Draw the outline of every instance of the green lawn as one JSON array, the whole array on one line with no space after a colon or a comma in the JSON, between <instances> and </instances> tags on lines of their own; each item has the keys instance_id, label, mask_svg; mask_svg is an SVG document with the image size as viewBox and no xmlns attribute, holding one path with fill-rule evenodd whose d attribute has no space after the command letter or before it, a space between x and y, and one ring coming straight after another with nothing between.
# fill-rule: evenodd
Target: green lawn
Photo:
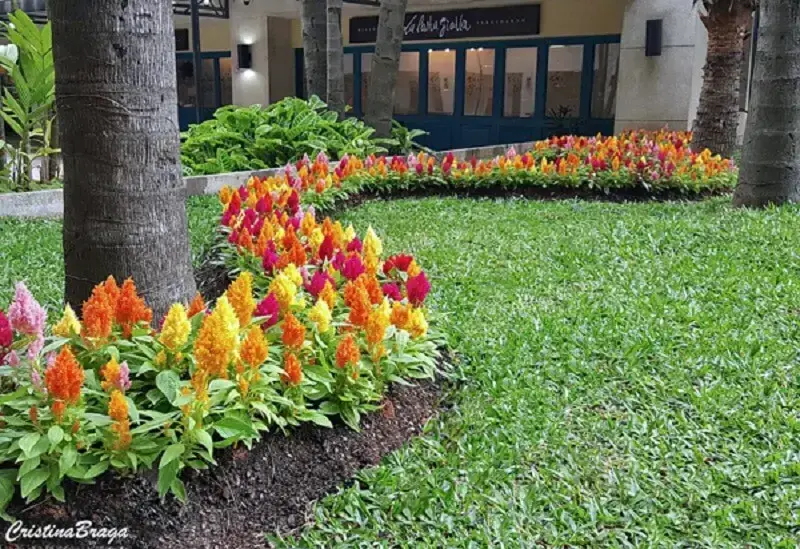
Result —
<instances>
[{"instance_id":1,"label":"green lawn","mask_svg":"<svg viewBox=\"0 0 800 549\"><path fill-rule=\"evenodd\" d=\"M754 212L732 210L724 199L692 204L626 204L426 199L368 203L342 216L362 230L372 224L390 251L410 250L420 258L434 285L430 303L463 359L457 370L465 381L448 395L452 408L429 425L427 434L387 458L380 467L360 473L357 483L317 505L315 524L285 546L520 547L545 546L795 546L800 538L800 315L799 208ZM21 276L52 305L60 296L59 224L52 222L0 222L0 304L7 301L12 280ZM213 222L200 224L200 208L214 208L208 199L191 203L195 245L208 241Z\"/></svg>"}]
</instances>

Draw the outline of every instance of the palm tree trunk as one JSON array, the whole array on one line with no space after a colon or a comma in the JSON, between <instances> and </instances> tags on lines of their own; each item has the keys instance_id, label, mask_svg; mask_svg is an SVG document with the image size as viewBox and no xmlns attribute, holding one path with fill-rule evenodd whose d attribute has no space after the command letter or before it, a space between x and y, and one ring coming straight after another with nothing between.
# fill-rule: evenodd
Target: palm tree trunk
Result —
<instances>
[{"instance_id":1,"label":"palm tree trunk","mask_svg":"<svg viewBox=\"0 0 800 549\"><path fill-rule=\"evenodd\" d=\"M327 101L327 34L326 30L327 20L326 0L302 0L302 34L307 98L316 95L322 99Z\"/></svg>"},{"instance_id":2,"label":"palm tree trunk","mask_svg":"<svg viewBox=\"0 0 800 549\"><path fill-rule=\"evenodd\" d=\"M700 151L707 148L713 152L728 157L732 156L736 147L737 130L739 122L739 90L743 61L745 37L751 22L751 11L742 0L729 0L729 2L719 2L712 5L709 14L702 18L708 33L707 55L697 114L694 124L693 148Z\"/></svg>"},{"instance_id":3,"label":"palm tree trunk","mask_svg":"<svg viewBox=\"0 0 800 549\"><path fill-rule=\"evenodd\" d=\"M795 0L760 0L760 20L753 78L753 88L745 134L740 179L733 198L734 205L759 207L771 204L800 201L800 109L800 64L800 4Z\"/></svg>"},{"instance_id":4,"label":"palm tree trunk","mask_svg":"<svg viewBox=\"0 0 800 549\"><path fill-rule=\"evenodd\" d=\"M49 3L52 24L59 128L64 158L64 229L65 293L67 302L77 308L90 294L93 286L111 274L119 280L132 277L157 318L174 302L189 300L196 289L191 265L183 182L180 169L173 23L171 3L163 0L129 0L111 3L106 0L64 0Z\"/></svg>"},{"instance_id":5,"label":"palm tree trunk","mask_svg":"<svg viewBox=\"0 0 800 549\"><path fill-rule=\"evenodd\" d=\"M342 117L344 113L345 102L344 91L344 63L342 31L341 23L342 9L342 0L327 0L327 102L330 109L336 112Z\"/></svg>"},{"instance_id":6,"label":"palm tree trunk","mask_svg":"<svg viewBox=\"0 0 800 549\"><path fill-rule=\"evenodd\" d=\"M51 179L58 179L60 176L60 153L51 153L48 158L48 174ZM56 149L60 148L60 144L58 128L58 115L54 111L52 126L51 130L50 145L51 148Z\"/></svg>"},{"instance_id":7,"label":"palm tree trunk","mask_svg":"<svg viewBox=\"0 0 800 549\"><path fill-rule=\"evenodd\" d=\"M404 23L407 4L407 0L382 0L380 12L375 53L372 58L369 93L365 113L365 122L376 129L376 137L390 137L394 102L394 95L404 33Z\"/></svg>"}]
</instances>

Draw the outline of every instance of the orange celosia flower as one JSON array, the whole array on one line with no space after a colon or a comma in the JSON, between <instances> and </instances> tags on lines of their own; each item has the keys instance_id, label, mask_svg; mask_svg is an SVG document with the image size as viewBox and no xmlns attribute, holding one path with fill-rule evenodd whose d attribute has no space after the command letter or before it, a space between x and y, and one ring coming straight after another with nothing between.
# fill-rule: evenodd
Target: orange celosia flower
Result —
<instances>
[{"instance_id":1,"label":"orange celosia flower","mask_svg":"<svg viewBox=\"0 0 800 549\"><path fill-rule=\"evenodd\" d=\"M63 400L57 400L52 403L51 408L54 417L56 422L59 423L62 421L66 406Z\"/></svg>"},{"instance_id":2,"label":"orange celosia flower","mask_svg":"<svg viewBox=\"0 0 800 549\"><path fill-rule=\"evenodd\" d=\"M240 248L245 249L249 251L254 253L255 249L253 242L252 236L250 232L247 227L244 227L239 234L237 244Z\"/></svg>"},{"instance_id":3,"label":"orange celosia flower","mask_svg":"<svg viewBox=\"0 0 800 549\"><path fill-rule=\"evenodd\" d=\"M105 284L99 284L95 286L89 299L84 302L82 310L83 316L84 334L89 337L100 338L107 338L111 333L116 310L116 298L113 293L107 291L108 280ZM113 282L113 287L116 288L116 284L110 276L109 280ZM119 293L117 288L116 295Z\"/></svg>"},{"instance_id":4,"label":"orange celosia flower","mask_svg":"<svg viewBox=\"0 0 800 549\"><path fill-rule=\"evenodd\" d=\"M36 405L34 405L30 407L29 412L29 417L32 423L37 424L38 422L38 409Z\"/></svg>"},{"instance_id":5,"label":"orange celosia flower","mask_svg":"<svg viewBox=\"0 0 800 549\"><path fill-rule=\"evenodd\" d=\"M108 408L108 414L114 422L111 428L116 435L116 440L114 446L114 450L122 450L127 449L131 442L130 425L128 418L128 405L126 399L118 389L112 393Z\"/></svg>"},{"instance_id":6,"label":"orange celosia flower","mask_svg":"<svg viewBox=\"0 0 800 549\"><path fill-rule=\"evenodd\" d=\"M346 334L339 343L336 350L336 365L340 368L344 368L348 365L357 365L360 359L360 351L353 335L354 334Z\"/></svg>"},{"instance_id":7,"label":"orange celosia flower","mask_svg":"<svg viewBox=\"0 0 800 549\"><path fill-rule=\"evenodd\" d=\"M285 345L290 348L299 349L304 344L306 327L290 312L286 316L283 322L282 331L282 340Z\"/></svg>"},{"instance_id":8,"label":"orange celosia flower","mask_svg":"<svg viewBox=\"0 0 800 549\"><path fill-rule=\"evenodd\" d=\"M132 279L128 278L123 284L117 302L115 316L117 323L121 325L123 332L123 337L127 338L130 337L133 327L139 323L146 323L148 326L152 320L152 310L146 306L145 302L137 293L136 287Z\"/></svg>"},{"instance_id":9,"label":"orange celosia flower","mask_svg":"<svg viewBox=\"0 0 800 549\"><path fill-rule=\"evenodd\" d=\"M243 271L239 276L229 287L225 293L231 306L233 307L241 327L249 324L256 306L253 296L252 286L253 276L249 271Z\"/></svg>"},{"instance_id":10,"label":"orange celosia flower","mask_svg":"<svg viewBox=\"0 0 800 549\"><path fill-rule=\"evenodd\" d=\"M405 329L409 322L410 316L410 305L405 305L396 301L392 305L392 309L390 317L391 324L400 329Z\"/></svg>"},{"instance_id":11,"label":"orange celosia flower","mask_svg":"<svg viewBox=\"0 0 800 549\"><path fill-rule=\"evenodd\" d=\"M285 354L284 361L284 373L281 377L283 381L292 385L296 385L300 384L303 378L302 369L300 362L296 355L293 353L289 352Z\"/></svg>"},{"instance_id":12,"label":"orange celosia flower","mask_svg":"<svg viewBox=\"0 0 800 549\"><path fill-rule=\"evenodd\" d=\"M268 343L264 335L264 331L258 326L252 326L245 337L240 350L240 355L243 361L253 368L260 366L268 358Z\"/></svg>"},{"instance_id":13,"label":"orange celosia flower","mask_svg":"<svg viewBox=\"0 0 800 549\"><path fill-rule=\"evenodd\" d=\"M187 312L187 316L190 318L206 310L206 304L200 292L197 292L194 297L191 303Z\"/></svg>"},{"instance_id":14,"label":"orange celosia flower","mask_svg":"<svg viewBox=\"0 0 800 549\"><path fill-rule=\"evenodd\" d=\"M80 398L81 387L84 381L84 371L78 363L68 345L61 348L61 349L52 366L48 367L45 373L45 380L48 393L51 397L59 401L63 401L68 404L75 404Z\"/></svg>"},{"instance_id":15,"label":"orange celosia flower","mask_svg":"<svg viewBox=\"0 0 800 549\"><path fill-rule=\"evenodd\" d=\"M371 302L366 288L364 286L363 280L360 276L358 280L347 283L344 290L344 295L345 303L351 308L348 319L352 325L364 327L368 320L371 309Z\"/></svg>"},{"instance_id":16,"label":"orange celosia flower","mask_svg":"<svg viewBox=\"0 0 800 549\"><path fill-rule=\"evenodd\" d=\"M358 278L363 278L362 283L368 294L371 304L378 304L383 301L384 295L379 282L376 277L363 274Z\"/></svg>"}]
</instances>

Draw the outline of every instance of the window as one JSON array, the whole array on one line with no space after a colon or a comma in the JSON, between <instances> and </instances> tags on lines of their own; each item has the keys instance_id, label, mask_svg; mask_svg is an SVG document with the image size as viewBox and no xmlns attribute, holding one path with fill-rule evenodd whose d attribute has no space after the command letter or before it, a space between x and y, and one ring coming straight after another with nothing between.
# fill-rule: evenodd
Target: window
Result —
<instances>
[{"instance_id":1,"label":"window","mask_svg":"<svg viewBox=\"0 0 800 549\"><path fill-rule=\"evenodd\" d=\"M471 48L466 52L465 75L465 97L464 114L471 116L492 116L495 54L495 49Z\"/></svg>"},{"instance_id":2,"label":"window","mask_svg":"<svg viewBox=\"0 0 800 549\"><path fill-rule=\"evenodd\" d=\"M593 73L591 117L596 118L610 119L615 117L616 99L616 92L617 88L620 45L616 44L599 44L595 46L595 55Z\"/></svg>"},{"instance_id":3,"label":"window","mask_svg":"<svg viewBox=\"0 0 800 549\"><path fill-rule=\"evenodd\" d=\"M394 114L404 115L411 114L417 114L419 110L419 52L401 52L400 61L394 93ZM372 53L364 53L362 57L362 110L365 110L368 99L369 82L371 71Z\"/></svg>"},{"instance_id":4,"label":"window","mask_svg":"<svg viewBox=\"0 0 800 549\"><path fill-rule=\"evenodd\" d=\"M548 66L546 108L546 116L553 118L578 118L580 110L581 81L583 58L583 45L572 45L570 46L550 46L548 54Z\"/></svg>"},{"instance_id":5,"label":"window","mask_svg":"<svg viewBox=\"0 0 800 549\"><path fill-rule=\"evenodd\" d=\"M400 62L395 89L394 106L394 113L400 115L419 114L419 52L403 52L400 58Z\"/></svg>"},{"instance_id":6,"label":"window","mask_svg":"<svg viewBox=\"0 0 800 549\"><path fill-rule=\"evenodd\" d=\"M194 76L195 69L193 60L178 60L176 65L177 71L177 93L179 106L186 107L191 107L195 106L197 99ZM203 108L213 108L217 105L215 85L216 78L213 59L202 59L202 71L200 83L202 94L202 104Z\"/></svg>"},{"instance_id":7,"label":"window","mask_svg":"<svg viewBox=\"0 0 800 549\"><path fill-rule=\"evenodd\" d=\"M535 109L535 98L538 52L536 46L527 48L510 48L506 52L504 110L503 115L507 117L532 117Z\"/></svg>"},{"instance_id":8,"label":"window","mask_svg":"<svg viewBox=\"0 0 800 549\"><path fill-rule=\"evenodd\" d=\"M354 59L353 54L344 54L343 58L344 74L344 96L345 104L352 108L354 105Z\"/></svg>"},{"instance_id":9,"label":"window","mask_svg":"<svg viewBox=\"0 0 800 549\"><path fill-rule=\"evenodd\" d=\"M454 110L455 84L455 51L447 50L429 50L428 54L429 62L428 89L428 99L427 112L431 114L453 114Z\"/></svg>"}]
</instances>

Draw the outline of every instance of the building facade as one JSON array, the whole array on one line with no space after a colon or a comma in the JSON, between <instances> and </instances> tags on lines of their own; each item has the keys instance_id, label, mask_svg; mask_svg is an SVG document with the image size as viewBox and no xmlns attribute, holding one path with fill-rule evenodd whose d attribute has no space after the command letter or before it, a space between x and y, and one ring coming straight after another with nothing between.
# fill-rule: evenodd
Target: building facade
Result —
<instances>
[{"instance_id":1,"label":"building facade","mask_svg":"<svg viewBox=\"0 0 800 549\"><path fill-rule=\"evenodd\" d=\"M682 0L409 0L406 34L395 93L395 115L402 123L429 131L428 145L439 149L524 141L560 133L595 134L642 128L690 129L696 113L706 49L706 32L691 2ZM206 116L223 104L268 104L284 97L304 94L299 4L298 0L230 0L230 18L202 20L201 31L203 104ZM345 45L346 99L355 115L362 113L367 95L377 13L377 9L345 3L343 26ZM191 121L195 94L192 80L193 62L190 53L180 51L182 44L189 48L191 28L187 17L176 16L178 59L179 106L183 126ZM656 20L661 29L658 52L646 51L648 21ZM236 49L244 44L253 58L249 68L240 69ZM746 111L746 92L740 106Z\"/></svg>"}]
</instances>

